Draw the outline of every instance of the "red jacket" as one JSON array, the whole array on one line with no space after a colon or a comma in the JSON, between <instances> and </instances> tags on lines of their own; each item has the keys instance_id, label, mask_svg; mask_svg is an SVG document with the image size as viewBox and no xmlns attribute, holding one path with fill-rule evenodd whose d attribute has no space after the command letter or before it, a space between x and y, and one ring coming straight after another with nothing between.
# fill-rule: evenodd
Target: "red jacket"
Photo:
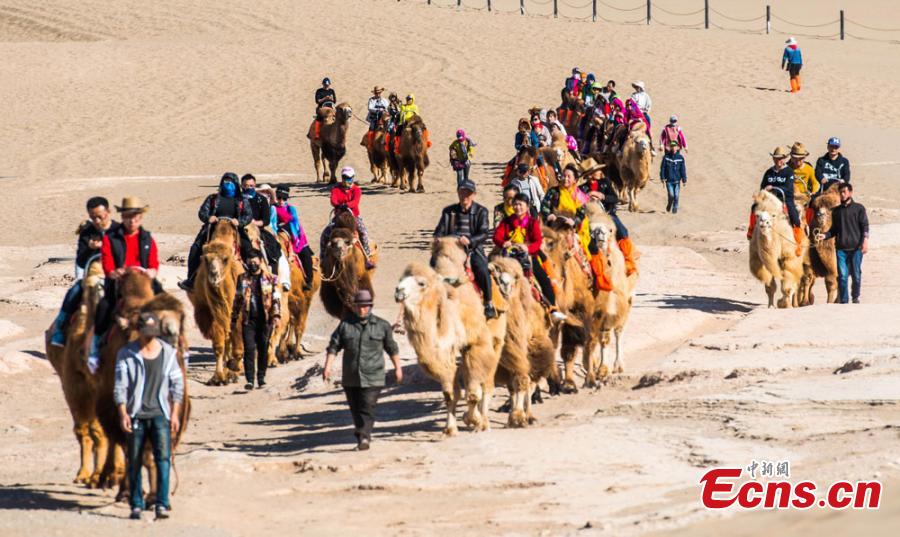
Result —
<instances>
[{"instance_id":1,"label":"red jacket","mask_svg":"<svg viewBox=\"0 0 900 537\"><path fill-rule=\"evenodd\" d=\"M361 190L358 185L354 184L348 189L338 186L332 188L330 197L331 205L335 208L341 205L346 205L351 211L354 216L359 217L359 205L361 198Z\"/></svg>"},{"instance_id":2,"label":"red jacket","mask_svg":"<svg viewBox=\"0 0 900 537\"><path fill-rule=\"evenodd\" d=\"M515 229L524 227L526 232L525 242L527 246L528 252L531 256L537 255L540 250L542 243L542 234L539 219L526 215L520 219L514 214L505 218L496 228L493 238L495 245L500 248L505 244Z\"/></svg>"}]
</instances>

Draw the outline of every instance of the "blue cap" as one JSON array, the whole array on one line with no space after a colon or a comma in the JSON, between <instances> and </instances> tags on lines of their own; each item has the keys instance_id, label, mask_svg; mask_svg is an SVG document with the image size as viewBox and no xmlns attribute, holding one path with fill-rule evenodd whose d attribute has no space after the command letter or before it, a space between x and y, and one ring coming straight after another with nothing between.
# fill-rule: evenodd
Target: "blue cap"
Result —
<instances>
[{"instance_id":1,"label":"blue cap","mask_svg":"<svg viewBox=\"0 0 900 537\"><path fill-rule=\"evenodd\" d=\"M841 142L839 138L837 137L830 137L827 143L830 146L839 147L841 146Z\"/></svg>"}]
</instances>

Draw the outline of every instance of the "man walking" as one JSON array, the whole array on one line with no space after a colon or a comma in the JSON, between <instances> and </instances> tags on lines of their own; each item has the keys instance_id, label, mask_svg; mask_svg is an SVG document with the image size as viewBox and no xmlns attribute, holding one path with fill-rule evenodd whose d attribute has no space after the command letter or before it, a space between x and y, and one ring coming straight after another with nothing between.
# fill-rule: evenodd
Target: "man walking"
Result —
<instances>
[{"instance_id":1,"label":"man walking","mask_svg":"<svg viewBox=\"0 0 900 537\"><path fill-rule=\"evenodd\" d=\"M673 214L677 214L681 187L687 182L685 159L679 150L679 144L676 140L672 140L666 148L666 152L662 160L660 170L660 179L666 186L668 200L666 210Z\"/></svg>"},{"instance_id":2,"label":"man walking","mask_svg":"<svg viewBox=\"0 0 900 537\"><path fill-rule=\"evenodd\" d=\"M841 204L832 211L832 227L827 233L818 235L816 239L820 241L835 237L835 245L838 269L839 302L845 304L849 302L851 298L853 303L859 303L861 284L861 266L863 257L868 251L869 224L866 211L863 205L855 202L852 197L853 187L851 183L842 183L839 188ZM852 288L848 291L848 278L852 278Z\"/></svg>"},{"instance_id":3,"label":"man walking","mask_svg":"<svg viewBox=\"0 0 900 537\"><path fill-rule=\"evenodd\" d=\"M370 313L373 303L372 294L364 289L357 292L354 298L355 314L342 321L331 335L323 371L323 380L328 381L331 375L331 365L337 353L343 351L342 364L342 384L353 419L358 451L369 450L375 418L375 409L379 395L385 384L385 352L393 363L397 384L402 383L403 373L399 361L399 348L393 337L393 331L389 322Z\"/></svg>"},{"instance_id":4,"label":"man walking","mask_svg":"<svg viewBox=\"0 0 900 537\"><path fill-rule=\"evenodd\" d=\"M244 389L253 390L255 377L259 388L264 387L268 361L269 340L274 326L280 318L280 295L276 277L262 271L262 252L252 248L247 261L248 271L241 275L238 279L232 312L232 326L236 325L240 317L242 324L242 333L244 348L244 368L247 381Z\"/></svg>"},{"instance_id":5,"label":"man walking","mask_svg":"<svg viewBox=\"0 0 900 537\"><path fill-rule=\"evenodd\" d=\"M785 47L782 59L782 69L788 70L790 79L791 93L799 92L801 88L800 75L800 71L803 63L801 51L795 37L790 37L785 43Z\"/></svg>"},{"instance_id":6,"label":"man walking","mask_svg":"<svg viewBox=\"0 0 900 537\"><path fill-rule=\"evenodd\" d=\"M140 520L144 506L142 483L142 464L145 441L149 438L157 471L156 519L167 519L171 506L169 502L169 479L171 452L171 434L177 434L181 426L179 418L184 395L184 377L178 363L176 349L158 337L161 333L160 319L154 313L142 313L138 320L139 339L126 345L118 352L115 370L114 401L117 406L121 429L128 434L128 463L127 468L130 490L131 519Z\"/></svg>"}]
</instances>

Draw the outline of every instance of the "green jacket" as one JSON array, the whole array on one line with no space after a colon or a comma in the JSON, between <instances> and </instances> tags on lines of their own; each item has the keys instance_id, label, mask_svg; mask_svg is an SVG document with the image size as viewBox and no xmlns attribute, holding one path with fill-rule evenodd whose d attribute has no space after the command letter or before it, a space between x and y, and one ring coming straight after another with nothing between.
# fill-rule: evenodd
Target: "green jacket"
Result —
<instances>
[{"instance_id":1,"label":"green jacket","mask_svg":"<svg viewBox=\"0 0 900 537\"><path fill-rule=\"evenodd\" d=\"M342 385L349 387L383 387L385 383L385 351L390 357L399 354L398 344L394 341L392 328L389 322L370 313L364 320L355 315L341 322L332 334L327 349L327 354L336 354L343 350Z\"/></svg>"}]
</instances>

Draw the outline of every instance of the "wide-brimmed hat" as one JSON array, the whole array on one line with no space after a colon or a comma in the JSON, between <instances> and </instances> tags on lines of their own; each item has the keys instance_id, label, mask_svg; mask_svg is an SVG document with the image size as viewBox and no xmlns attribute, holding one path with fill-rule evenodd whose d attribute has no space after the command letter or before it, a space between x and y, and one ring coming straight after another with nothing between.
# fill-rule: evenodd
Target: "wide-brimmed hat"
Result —
<instances>
[{"instance_id":1,"label":"wide-brimmed hat","mask_svg":"<svg viewBox=\"0 0 900 537\"><path fill-rule=\"evenodd\" d=\"M354 303L358 306L373 306L373 298L372 294L369 290L365 289L360 289L355 293L354 298Z\"/></svg>"},{"instance_id":2,"label":"wide-brimmed hat","mask_svg":"<svg viewBox=\"0 0 900 537\"><path fill-rule=\"evenodd\" d=\"M372 93L374 94L378 92L382 92L386 89L384 87L374 86Z\"/></svg>"},{"instance_id":3,"label":"wide-brimmed hat","mask_svg":"<svg viewBox=\"0 0 900 537\"><path fill-rule=\"evenodd\" d=\"M127 196L122 198L122 205L114 207L119 213L132 212L138 212L143 213L150 209L148 205L143 204L139 197L132 196Z\"/></svg>"},{"instance_id":4,"label":"wide-brimmed hat","mask_svg":"<svg viewBox=\"0 0 900 537\"><path fill-rule=\"evenodd\" d=\"M580 162L578 166L580 174L583 176L588 176L596 171L604 169L606 165L598 162L592 157L588 157Z\"/></svg>"},{"instance_id":5,"label":"wide-brimmed hat","mask_svg":"<svg viewBox=\"0 0 900 537\"><path fill-rule=\"evenodd\" d=\"M789 156L790 151L787 146L779 146L769 155L776 158L785 158Z\"/></svg>"},{"instance_id":6,"label":"wide-brimmed hat","mask_svg":"<svg viewBox=\"0 0 900 537\"><path fill-rule=\"evenodd\" d=\"M789 37L785 42L786 45L793 45L798 43L794 37Z\"/></svg>"},{"instance_id":7,"label":"wide-brimmed hat","mask_svg":"<svg viewBox=\"0 0 900 537\"><path fill-rule=\"evenodd\" d=\"M810 153L806 150L804 145L800 142L795 142L792 146L789 154L793 157L799 157L801 158L809 156Z\"/></svg>"},{"instance_id":8,"label":"wide-brimmed hat","mask_svg":"<svg viewBox=\"0 0 900 537\"><path fill-rule=\"evenodd\" d=\"M633 81L631 85L636 88L638 88L642 90L645 90L645 86L643 81L637 80L639 81Z\"/></svg>"}]
</instances>

